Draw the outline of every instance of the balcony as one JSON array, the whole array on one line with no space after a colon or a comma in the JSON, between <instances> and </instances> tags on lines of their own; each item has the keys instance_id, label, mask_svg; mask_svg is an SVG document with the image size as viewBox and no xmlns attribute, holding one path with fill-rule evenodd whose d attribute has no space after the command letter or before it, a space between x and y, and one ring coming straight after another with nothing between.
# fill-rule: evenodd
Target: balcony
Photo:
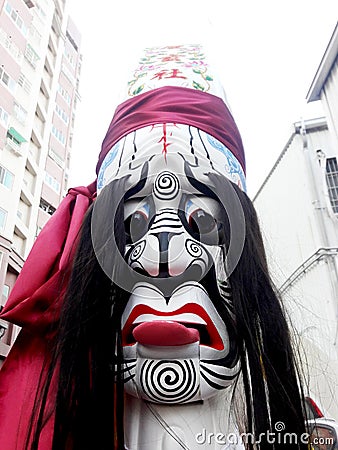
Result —
<instances>
[{"instance_id":1,"label":"balcony","mask_svg":"<svg viewBox=\"0 0 338 450\"><path fill-rule=\"evenodd\" d=\"M48 105L48 99L42 91L41 88L39 93L38 100L38 104L44 116L46 116Z\"/></svg>"},{"instance_id":2,"label":"balcony","mask_svg":"<svg viewBox=\"0 0 338 450\"><path fill-rule=\"evenodd\" d=\"M23 183L21 193L20 195L22 200L28 205L30 206L33 204L34 198L28 187L27 187L26 183Z\"/></svg>"},{"instance_id":3,"label":"balcony","mask_svg":"<svg viewBox=\"0 0 338 450\"><path fill-rule=\"evenodd\" d=\"M49 67L53 70L55 69L56 61L56 55L54 55L48 48L48 51L46 57Z\"/></svg>"},{"instance_id":4,"label":"balcony","mask_svg":"<svg viewBox=\"0 0 338 450\"><path fill-rule=\"evenodd\" d=\"M28 169L27 166L26 166L22 187L25 192L27 193L26 188L28 191L30 195L34 196L35 187L36 183L36 175L32 174ZM28 199L29 201L25 203L29 204L30 203L30 199Z\"/></svg>"},{"instance_id":5,"label":"balcony","mask_svg":"<svg viewBox=\"0 0 338 450\"><path fill-rule=\"evenodd\" d=\"M26 140L17 130L12 127L10 128L9 128L7 132L6 147L11 151L17 156L22 156L24 148L23 150L22 144L26 142Z\"/></svg>"},{"instance_id":6,"label":"balcony","mask_svg":"<svg viewBox=\"0 0 338 450\"><path fill-rule=\"evenodd\" d=\"M31 140L36 147L40 149L41 149L42 145L42 136L33 128L31 136Z\"/></svg>"},{"instance_id":7,"label":"balcony","mask_svg":"<svg viewBox=\"0 0 338 450\"><path fill-rule=\"evenodd\" d=\"M13 242L12 248L19 254L17 255L24 257L25 251L26 242L28 234L28 230L23 224L19 224L20 220L16 224L14 229Z\"/></svg>"},{"instance_id":8,"label":"balcony","mask_svg":"<svg viewBox=\"0 0 338 450\"><path fill-rule=\"evenodd\" d=\"M52 26L50 37L50 39L54 48L57 49L58 47L59 40L59 36L56 32L55 28L53 28ZM55 27L55 23L54 26Z\"/></svg>"},{"instance_id":9,"label":"balcony","mask_svg":"<svg viewBox=\"0 0 338 450\"><path fill-rule=\"evenodd\" d=\"M34 161L33 166L34 168L34 162L36 166L38 166L40 161L40 150L38 146L31 140L29 147L28 157L31 162Z\"/></svg>"},{"instance_id":10,"label":"balcony","mask_svg":"<svg viewBox=\"0 0 338 450\"><path fill-rule=\"evenodd\" d=\"M29 150L27 156L27 162L32 166L34 171L36 172L38 169L39 162L40 158L40 151L38 147L31 141L29 146Z\"/></svg>"},{"instance_id":11,"label":"balcony","mask_svg":"<svg viewBox=\"0 0 338 450\"><path fill-rule=\"evenodd\" d=\"M34 120L34 122L33 126L36 131L38 131L39 135L42 137L44 134L44 128L45 124L43 120L36 114Z\"/></svg>"},{"instance_id":12,"label":"balcony","mask_svg":"<svg viewBox=\"0 0 338 450\"><path fill-rule=\"evenodd\" d=\"M42 79L49 91L50 91L52 82L52 77L45 69L43 73L43 77Z\"/></svg>"},{"instance_id":13,"label":"balcony","mask_svg":"<svg viewBox=\"0 0 338 450\"><path fill-rule=\"evenodd\" d=\"M24 229L28 231L30 215L30 211L26 208L22 208L22 205L20 210L19 208L17 211L17 218L20 220L16 222L16 223L18 227Z\"/></svg>"}]
</instances>

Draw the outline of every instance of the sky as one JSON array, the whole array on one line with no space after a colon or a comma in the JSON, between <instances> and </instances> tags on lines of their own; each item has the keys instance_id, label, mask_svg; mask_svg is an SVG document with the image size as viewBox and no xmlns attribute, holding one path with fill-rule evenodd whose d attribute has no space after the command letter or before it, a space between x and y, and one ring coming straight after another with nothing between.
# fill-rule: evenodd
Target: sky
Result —
<instances>
[{"instance_id":1,"label":"sky","mask_svg":"<svg viewBox=\"0 0 338 450\"><path fill-rule=\"evenodd\" d=\"M69 181L69 187L88 184L95 179L95 167L101 144L120 99L123 88L145 47L161 45L202 44L224 87L230 107L242 137L246 154L248 196L252 198L259 188L290 137L293 123L302 119L324 116L320 102L306 103L306 95L328 44L338 18L338 2L334 0L285 0L281 2L262 0L211 0L203 2L199 0L171 0L167 2L156 0L126 0L122 2L103 0L96 3L77 0L67 0L69 13L82 35L81 51L83 59L79 90L81 97L76 116Z\"/></svg>"}]
</instances>

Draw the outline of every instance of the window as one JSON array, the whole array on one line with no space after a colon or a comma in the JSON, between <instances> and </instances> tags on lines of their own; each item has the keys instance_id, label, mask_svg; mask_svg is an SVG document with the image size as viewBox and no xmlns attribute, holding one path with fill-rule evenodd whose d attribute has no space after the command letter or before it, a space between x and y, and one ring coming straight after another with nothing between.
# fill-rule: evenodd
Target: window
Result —
<instances>
[{"instance_id":1,"label":"window","mask_svg":"<svg viewBox=\"0 0 338 450\"><path fill-rule=\"evenodd\" d=\"M31 0L24 0L24 1L28 8L31 8L35 6Z\"/></svg>"},{"instance_id":2,"label":"window","mask_svg":"<svg viewBox=\"0 0 338 450\"><path fill-rule=\"evenodd\" d=\"M71 98L70 95L67 90L60 85L59 84L58 91L63 98L66 102L69 106L71 102Z\"/></svg>"},{"instance_id":3,"label":"window","mask_svg":"<svg viewBox=\"0 0 338 450\"><path fill-rule=\"evenodd\" d=\"M27 28L23 20L14 7L7 1L4 8L6 12L10 17L11 19L19 29L25 37L26 35L27 37Z\"/></svg>"},{"instance_id":4,"label":"window","mask_svg":"<svg viewBox=\"0 0 338 450\"><path fill-rule=\"evenodd\" d=\"M5 209L0 208L0 231L2 231L4 229L6 221L7 215L7 211L3 210Z\"/></svg>"},{"instance_id":5,"label":"window","mask_svg":"<svg viewBox=\"0 0 338 450\"><path fill-rule=\"evenodd\" d=\"M51 215L56 211L56 208L55 208L42 198L41 197L39 207L44 211Z\"/></svg>"},{"instance_id":6,"label":"window","mask_svg":"<svg viewBox=\"0 0 338 450\"><path fill-rule=\"evenodd\" d=\"M7 87L13 94L14 92L16 83L2 67L0 67L0 79L1 83Z\"/></svg>"},{"instance_id":7,"label":"window","mask_svg":"<svg viewBox=\"0 0 338 450\"><path fill-rule=\"evenodd\" d=\"M68 29L66 32L66 36L69 41L72 45L76 52L78 51L78 47L74 40L68 31Z\"/></svg>"},{"instance_id":8,"label":"window","mask_svg":"<svg viewBox=\"0 0 338 450\"><path fill-rule=\"evenodd\" d=\"M9 286L5 284L3 287L3 297L6 301L8 299L10 288Z\"/></svg>"},{"instance_id":9,"label":"window","mask_svg":"<svg viewBox=\"0 0 338 450\"><path fill-rule=\"evenodd\" d=\"M65 64L62 64L61 70L71 83L73 85L77 84L76 83L76 79L69 69L67 68Z\"/></svg>"},{"instance_id":10,"label":"window","mask_svg":"<svg viewBox=\"0 0 338 450\"><path fill-rule=\"evenodd\" d=\"M326 163L326 179L328 191L329 196L331 205L334 213L338 215L338 170L337 157L327 158Z\"/></svg>"},{"instance_id":11,"label":"window","mask_svg":"<svg viewBox=\"0 0 338 450\"><path fill-rule=\"evenodd\" d=\"M3 126L7 128L9 118L9 114L0 106L0 122Z\"/></svg>"},{"instance_id":12,"label":"window","mask_svg":"<svg viewBox=\"0 0 338 450\"><path fill-rule=\"evenodd\" d=\"M73 68L75 68L76 62L76 60L73 54L65 47L64 52L65 57Z\"/></svg>"},{"instance_id":13,"label":"window","mask_svg":"<svg viewBox=\"0 0 338 450\"><path fill-rule=\"evenodd\" d=\"M3 287L2 294L1 305L4 305L9 297L10 287L9 285L4 284ZM2 330L3 334L5 330L1 329L2 328L3 328L0 323L0 325L0 334ZM0 335L0 339L1 339L2 335Z\"/></svg>"},{"instance_id":14,"label":"window","mask_svg":"<svg viewBox=\"0 0 338 450\"><path fill-rule=\"evenodd\" d=\"M38 15L42 21L45 21L46 19L46 14L44 10L39 3L35 2L35 5L34 12L38 13Z\"/></svg>"},{"instance_id":15,"label":"window","mask_svg":"<svg viewBox=\"0 0 338 450\"><path fill-rule=\"evenodd\" d=\"M54 150L55 149L49 148L48 155L60 166L58 167L64 168L65 164L65 163L64 159Z\"/></svg>"},{"instance_id":16,"label":"window","mask_svg":"<svg viewBox=\"0 0 338 450\"><path fill-rule=\"evenodd\" d=\"M40 233L41 232L43 227L42 227L38 225L37 224L36 229L35 238L37 238Z\"/></svg>"},{"instance_id":17,"label":"window","mask_svg":"<svg viewBox=\"0 0 338 450\"><path fill-rule=\"evenodd\" d=\"M69 121L69 118L65 111L57 104L55 106L55 110L59 117L68 125Z\"/></svg>"},{"instance_id":18,"label":"window","mask_svg":"<svg viewBox=\"0 0 338 450\"><path fill-rule=\"evenodd\" d=\"M52 125L52 133L63 146L65 146L66 138L62 131L55 127L55 125Z\"/></svg>"},{"instance_id":19,"label":"window","mask_svg":"<svg viewBox=\"0 0 338 450\"><path fill-rule=\"evenodd\" d=\"M26 119L27 115L27 112L21 105L14 101L14 115L17 120L22 124L25 124Z\"/></svg>"},{"instance_id":20,"label":"window","mask_svg":"<svg viewBox=\"0 0 338 450\"><path fill-rule=\"evenodd\" d=\"M11 37L4 29L0 28L0 42L8 51L14 58L18 63L22 63L21 62L23 55L23 54L11 38Z\"/></svg>"},{"instance_id":21,"label":"window","mask_svg":"<svg viewBox=\"0 0 338 450\"><path fill-rule=\"evenodd\" d=\"M50 186L55 192L59 194L60 192L61 186L59 181L47 172L45 174L45 180L46 184Z\"/></svg>"},{"instance_id":22,"label":"window","mask_svg":"<svg viewBox=\"0 0 338 450\"><path fill-rule=\"evenodd\" d=\"M77 109L78 101L78 97L76 96L74 96L73 109L75 110Z\"/></svg>"},{"instance_id":23,"label":"window","mask_svg":"<svg viewBox=\"0 0 338 450\"><path fill-rule=\"evenodd\" d=\"M4 185L7 188L11 190L13 185L14 177L14 175L4 167L0 165L0 184Z\"/></svg>"},{"instance_id":24,"label":"window","mask_svg":"<svg viewBox=\"0 0 338 450\"><path fill-rule=\"evenodd\" d=\"M32 46L28 43L25 50L25 57L26 59L35 70L37 63L40 59L39 55L36 53Z\"/></svg>"},{"instance_id":25,"label":"window","mask_svg":"<svg viewBox=\"0 0 338 450\"><path fill-rule=\"evenodd\" d=\"M38 44L40 44L42 39L42 35L41 34L36 28L33 24L31 24L29 30L29 34L32 39Z\"/></svg>"},{"instance_id":26,"label":"window","mask_svg":"<svg viewBox=\"0 0 338 450\"><path fill-rule=\"evenodd\" d=\"M19 86L28 94L30 94L31 88L32 88L32 84L22 72L19 77L18 82Z\"/></svg>"}]
</instances>

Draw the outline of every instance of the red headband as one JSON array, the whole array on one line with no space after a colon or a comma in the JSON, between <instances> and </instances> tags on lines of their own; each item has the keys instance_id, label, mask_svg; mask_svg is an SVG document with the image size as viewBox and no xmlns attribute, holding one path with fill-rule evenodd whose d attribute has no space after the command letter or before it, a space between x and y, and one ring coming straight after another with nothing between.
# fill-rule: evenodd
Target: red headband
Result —
<instances>
[{"instance_id":1,"label":"red headband","mask_svg":"<svg viewBox=\"0 0 338 450\"><path fill-rule=\"evenodd\" d=\"M176 123L194 126L216 138L228 148L238 160L245 173L245 159L243 146L239 131L230 112L222 99L214 95L193 89L173 86L165 86L136 96L119 105L115 113L103 142L96 169L97 174L106 155L116 142L129 133L146 126L162 123Z\"/></svg>"}]
</instances>

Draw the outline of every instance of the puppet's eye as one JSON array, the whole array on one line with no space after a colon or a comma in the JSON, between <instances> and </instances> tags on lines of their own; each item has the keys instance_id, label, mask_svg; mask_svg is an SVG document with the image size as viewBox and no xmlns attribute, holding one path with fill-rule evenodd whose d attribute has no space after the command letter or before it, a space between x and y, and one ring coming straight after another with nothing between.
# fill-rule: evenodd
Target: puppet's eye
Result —
<instances>
[{"instance_id":1,"label":"puppet's eye","mask_svg":"<svg viewBox=\"0 0 338 450\"><path fill-rule=\"evenodd\" d=\"M201 209L194 210L189 216L188 221L190 227L194 233L198 233L199 235L203 235L207 234L211 232L215 229L216 223L215 219L212 216Z\"/></svg>"},{"instance_id":2,"label":"puppet's eye","mask_svg":"<svg viewBox=\"0 0 338 450\"><path fill-rule=\"evenodd\" d=\"M130 215L124 222L125 226L125 230L127 238L127 242L128 244L136 242L140 239L147 233L148 229L148 217L144 212L140 211L136 211Z\"/></svg>"},{"instance_id":3,"label":"puppet's eye","mask_svg":"<svg viewBox=\"0 0 338 450\"><path fill-rule=\"evenodd\" d=\"M209 245L219 245L219 236L218 232L219 226L216 219L210 214L200 208L198 208L190 212L187 218L188 225L192 235L202 242Z\"/></svg>"}]
</instances>

